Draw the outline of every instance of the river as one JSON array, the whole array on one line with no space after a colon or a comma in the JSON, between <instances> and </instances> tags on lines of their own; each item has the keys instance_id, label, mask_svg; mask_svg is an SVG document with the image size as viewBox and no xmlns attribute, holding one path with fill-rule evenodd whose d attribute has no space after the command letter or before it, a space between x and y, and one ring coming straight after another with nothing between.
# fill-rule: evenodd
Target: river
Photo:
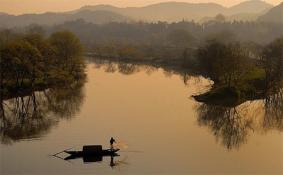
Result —
<instances>
[{"instance_id":1,"label":"river","mask_svg":"<svg viewBox=\"0 0 283 175\"><path fill-rule=\"evenodd\" d=\"M95 62L87 64L87 80L84 85L67 89L46 90L45 92L35 92L29 100L26 98L5 100L6 118L1 120L0 139L0 174L4 175L17 174L55 174L126 174L137 175L148 174L157 175L170 174L174 175L201 174L209 175L246 174L278 175L283 173L283 124L282 111L275 107L275 112L266 106L262 100L247 102L234 108L228 108L217 106L210 106L196 102L191 96L206 91L212 83L203 77L189 76L166 69L140 65ZM121 149L119 157L114 157L113 162L116 166L110 166L111 161L110 157L105 157L99 162L87 163L80 159L66 161L51 155L68 148L79 150L83 145L92 144L101 144L105 147L109 147L109 140L112 135ZM66 153L57 155L64 158Z\"/></svg>"}]
</instances>

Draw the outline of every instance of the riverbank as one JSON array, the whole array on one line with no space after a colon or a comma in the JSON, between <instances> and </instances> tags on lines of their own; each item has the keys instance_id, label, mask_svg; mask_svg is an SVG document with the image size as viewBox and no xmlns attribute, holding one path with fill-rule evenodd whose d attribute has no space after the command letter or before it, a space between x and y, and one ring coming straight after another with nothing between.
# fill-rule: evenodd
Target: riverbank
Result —
<instances>
[{"instance_id":1,"label":"riverbank","mask_svg":"<svg viewBox=\"0 0 283 175\"><path fill-rule=\"evenodd\" d=\"M27 96L31 94L36 91L43 91L50 88L63 88L67 86L70 87L76 86L81 84L85 83L86 79L86 76L82 76L82 77L76 79L73 77L69 77L69 79L56 79L58 80L52 82L50 81L37 80L32 83L27 80L20 86L19 87L15 86L15 83L5 83L2 90L0 89L1 100L6 100L17 97L22 97Z\"/></svg>"}]
</instances>

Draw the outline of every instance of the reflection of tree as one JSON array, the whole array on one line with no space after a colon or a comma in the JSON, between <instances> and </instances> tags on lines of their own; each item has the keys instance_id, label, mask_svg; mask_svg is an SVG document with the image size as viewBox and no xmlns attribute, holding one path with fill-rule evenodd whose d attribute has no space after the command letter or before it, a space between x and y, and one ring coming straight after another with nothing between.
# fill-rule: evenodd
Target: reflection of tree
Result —
<instances>
[{"instance_id":1,"label":"reflection of tree","mask_svg":"<svg viewBox=\"0 0 283 175\"><path fill-rule=\"evenodd\" d=\"M48 110L52 111L55 115L61 118L70 118L76 114L79 110L80 108L80 104L82 103L84 96L82 89L83 84L79 83L78 83L74 86L70 87L67 89L58 88L48 89L50 90L44 92L45 98L46 96L47 102Z\"/></svg>"},{"instance_id":2,"label":"reflection of tree","mask_svg":"<svg viewBox=\"0 0 283 175\"><path fill-rule=\"evenodd\" d=\"M118 71L120 73L125 75L129 75L140 72L141 70L146 72L149 75L153 72L159 69L151 65L141 64L137 64L133 63L123 62L108 60L96 59L90 60L95 63L95 68L102 68L105 72L110 73L114 73Z\"/></svg>"},{"instance_id":3,"label":"reflection of tree","mask_svg":"<svg viewBox=\"0 0 283 175\"><path fill-rule=\"evenodd\" d=\"M158 70L159 69L153 66L147 65L145 65L141 67L143 68L141 69L145 70L146 74L149 75L150 75L154 72Z\"/></svg>"},{"instance_id":4,"label":"reflection of tree","mask_svg":"<svg viewBox=\"0 0 283 175\"><path fill-rule=\"evenodd\" d=\"M23 97L17 97L9 100L1 101L0 113L0 136L1 142L7 144L22 139L34 138L39 137L47 133L51 128L53 126L57 124L60 118L71 118L77 111L78 113L83 97L82 84L74 86L67 88L52 88L44 91L38 92L33 92L31 95Z\"/></svg>"},{"instance_id":5,"label":"reflection of tree","mask_svg":"<svg viewBox=\"0 0 283 175\"><path fill-rule=\"evenodd\" d=\"M188 85L188 81L190 80L192 76L188 75L190 74L184 73L183 72L182 80L183 78L183 83L186 85Z\"/></svg>"},{"instance_id":6,"label":"reflection of tree","mask_svg":"<svg viewBox=\"0 0 283 175\"><path fill-rule=\"evenodd\" d=\"M263 127L266 129L277 129L281 131L283 131L283 89L279 89L278 93L271 95L265 99L265 114L263 123Z\"/></svg>"},{"instance_id":7,"label":"reflection of tree","mask_svg":"<svg viewBox=\"0 0 283 175\"><path fill-rule=\"evenodd\" d=\"M251 123L252 121L246 118L241 115L242 111L239 111L242 109L236 108L230 108L226 107L214 106L203 104L198 108L198 121L199 125L204 126L202 125L207 126L211 129L212 133L216 136L217 140L221 140L222 144L228 149L239 148L240 145L246 142L248 131L251 127Z\"/></svg>"},{"instance_id":8,"label":"reflection of tree","mask_svg":"<svg viewBox=\"0 0 283 175\"><path fill-rule=\"evenodd\" d=\"M169 78L173 76L175 74L173 70L167 70L169 69L165 70L164 71L164 76Z\"/></svg>"},{"instance_id":9,"label":"reflection of tree","mask_svg":"<svg viewBox=\"0 0 283 175\"><path fill-rule=\"evenodd\" d=\"M118 64L118 69L120 73L128 75L139 72L140 70L139 71L139 66L135 65L136 64L122 63L122 62Z\"/></svg>"},{"instance_id":10,"label":"reflection of tree","mask_svg":"<svg viewBox=\"0 0 283 175\"><path fill-rule=\"evenodd\" d=\"M263 100L259 100L256 102L250 103L250 102L240 105L236 107L226 107L209 105L205 104L201 104L197 109L198 115L198 122L200 126L207 126L215 136L218 141L220 140L223 145L229 149L239 148L242 144L246 142L249 132L253 131L257 131L263 133L270 130L276 130L283 131L283 89L281 88L276 94L270 95Z\"/></svg>"},{"instance_id":11,"label":"reflection of tree","mask_svg":"<svg viewBox=\"0 0 283 175\"><path fill-rule=\"evenodd\" d=\"M117 69L116 64L110 62L109 64L106 64L105 68L105 72L113 73L117 71Z\"/></svg>"}]
</instances>

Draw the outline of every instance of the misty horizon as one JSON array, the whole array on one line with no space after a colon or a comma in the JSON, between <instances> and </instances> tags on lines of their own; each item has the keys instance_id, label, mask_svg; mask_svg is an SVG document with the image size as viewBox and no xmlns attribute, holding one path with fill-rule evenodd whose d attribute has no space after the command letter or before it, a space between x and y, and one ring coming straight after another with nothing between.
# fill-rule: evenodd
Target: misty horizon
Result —
<instances>
[{"instance_id":1,"label":"misty horizon","mask_svg":"<svg viewBox=\"0 0 283 175\"><path fill-rule=\"evenodd\" d=\"M60 0L56 2L53 2L49 0L43 0L46 2L38 2L33 0L29 0L23 4L15 0L16 1L3 2L3 0L0 0L0 13L6 13L12 15L35 14L39 14L51 12L52 13L61 13L70 11L78 9L85 6L96 6L100 5L111 6L119 8L136 8L145 7L157 4L168 3L174 3L174 2L178 3L199 4L217 4L222 6L226 8L229 8L245 2L252 1L259 1L264 2L273 6L279 5L283 1L279 0L237 0L232 2L228 2L221 0L210 0L212 1L204 0L155 0L151 1L145 0L134 2L126 0L127 1L115 1L109 0L105 1L97 0L81 0L74 2L69 3L64 0Z\"/></svg>"}]
</instances>

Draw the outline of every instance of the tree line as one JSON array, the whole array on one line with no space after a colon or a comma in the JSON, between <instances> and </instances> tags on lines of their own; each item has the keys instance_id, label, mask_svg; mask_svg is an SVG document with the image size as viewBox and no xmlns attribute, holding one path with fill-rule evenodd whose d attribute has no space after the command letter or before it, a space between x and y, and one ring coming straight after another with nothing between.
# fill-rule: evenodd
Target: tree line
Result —
<instances>
[{"instance_id":1,"label":"tree line","mask_svg":"<svg viewBox=\"0 0 283 175\"><path fill-rule=\"evenodd\" d=\"M213 80L215 84L214 87L223 87L230 92L234 88L233 92L235 96L243 95L254 96L270 92L276 82L280 85L282 74L282 37L283 35L282 26L274 23L250 22L226 22L217 18L214 20L201 24L190 21L183 21L172 23L163 22L149 23L142 22L124 23L111 23L102 25L98 25L79 20L69 22L51 27L32 25L25 29L15 29L19 31L25 30L32 31L20 36L10 35L11 31L7 30L2 30L0 34L3 47L1 47L6 58L10 57L17 58L17 55L6 54L15 52L8 48L27 46L22 50L29 50L28 55L33 55L32 59L25 55L28 53L21 51L16 54L22 54L21 58L29 58L21 60L22 68L16 68L16 61L11 63L2 60L2 63L14 65L14 84L19 87L36 82L56 82L56 80L72 78L81 76L81 71L83 66L82 59L77 59L81 52L81 48L78 43L78 39L71 39L66 42L66 33L62 39L62 31L67 29L76 34L84 46L86 53L93 56L110 60L134 62L146 62L150 64L159 65L173 66L197 73ZM8 37L11 40L22 40L19 42L8 42L4 39ZM50 38L45 38L40 34L44 30ZM40 79L34 75L42 74ZM28 60L30 64L26 64L24 60ZM1 60L5 57L1 56Z\"/></svg>"},{"instance_id":2,"label":"tree line","mask_svg":"<svg viewBox=\"0 0 283 175\"><path fill-rule=\"evenodd\" d=\"M85 65L84 60L82 57L82 46L79 39L72 33L68 31L60 31L52 33L49 37L46 37L44 33L36 30L31 30L24 33L21 32L5 31L0 32L0 68L1 98L5 95L21 92L29 89L45 88L55 84L69 82L83 78L85 76L84 69Z\"/></svg>"},{"instance_id":3,"label":"tree line","mask_svg":"<svg viewBox=\"0 0 283 175\"><path fill-rule=\"evenodd\" d=\"M204 23L197 23L193 21L182 21L170 23L161 21L157 22L142 22L120 23L111 23L100 25L89 23L82 20L71 21L50 27L44 27L50 33L55 31L67 29L75 33L90 52L95 52L104 56L113 56L121 58L125 57L134 59L137 58L147 58L166 59L182 55L182 51L178 48L185 47L194 48L204 44L208 40L215 39L222 42L228 42L235 41L259 44L266 44L279 37L283 36L282 25L274 23L254 22L247 22L235 21L231 22L220 20L216 15L215 19Z\"/></svg>"},{"instance_id":4,"label":"tree line","mask_svg":"<svg viewBox=\"0 0 283 175\"><path fill-rule=\"evenodd\" d=\"M266 45L253 50L245 45L238 42L234 42L225 44L217 41L212 41L208 42L197 50L196 57L198 59L187 61L195 66L200 73L200 74L209 78L215 82L211 91L196 97L197 100L204 101L210 99L216 100L219 96L231 100L235 97L235 100L244 99L242 100L261 98L279 93L283 86L283 38L279 38Z\"/></svg>"}]
</instances>

